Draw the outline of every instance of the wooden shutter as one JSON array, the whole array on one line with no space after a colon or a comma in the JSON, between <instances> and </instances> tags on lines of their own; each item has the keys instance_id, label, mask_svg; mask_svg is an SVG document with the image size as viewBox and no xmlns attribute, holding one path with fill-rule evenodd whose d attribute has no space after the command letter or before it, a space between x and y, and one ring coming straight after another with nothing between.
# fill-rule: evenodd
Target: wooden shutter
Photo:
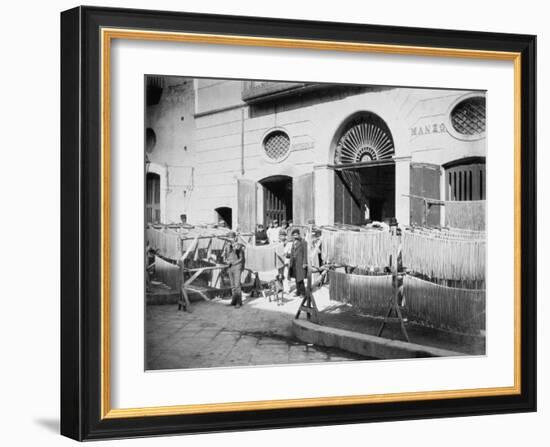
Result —
<instances>
[{"instance_id":1,"label":"wooden shutter","mask_svg":"<svg viewBox=\"0 0 550 447\"><path fill-rule=\"evenodd\" d=\"M440 189L440 177L441 173L439 165L420 163L411 163L410 168L410 194L413 196L424 197L422 198L441 200ZM432 205L427 207L423 199L415 197L410 197L410 222L412 225L429 226L440 226L440 205Z\"/></svg>"},{"instance_id":2,"label":"wooden shutter","mask_svg":"<svg viewBox=\"0 0 550 447\"><path fill-rule=\"evenodd\" d=\"M256 218L257 220L256 210L257 202L256 197L257 185L255 181L244 179L238 179L238 229L242 232L254 232L256 229Z\"/></svg>"},{"instance_id":3,"label":"wooden shutter","mask_svg":"<svg viewBox=\"0 0 550 447\"><path fill-rule=\"evenodd\" d=\"M334 222L337 223L359 225L364 225L364 207L365 203L364 194L361 188L361 181L359 173L351 171L335 171L335 196L334 205L335 209Z\"/></svg>"},{"instance_id":4,"label":"wooden shutter","mask_svg":"<svg viewBox=\"0 0 550 447\"><path fill-rule=\"evenodd\" d=\"M148 173L146 179L146 223L160 223L160 175L153 173Z\"/></svg>"},{"instance_id":5,"label":"wooden shutter","mask_svg":"<svg viewBox=\"0 0 550 447\"><path fill-rule=\"evenodd\" d=\"M314 219L315 215L314 192L314 182L313 171L299 176L293 179L293 222L300 225L308 224L307 223L309 219Z\"/></svg>"}]
</instances>

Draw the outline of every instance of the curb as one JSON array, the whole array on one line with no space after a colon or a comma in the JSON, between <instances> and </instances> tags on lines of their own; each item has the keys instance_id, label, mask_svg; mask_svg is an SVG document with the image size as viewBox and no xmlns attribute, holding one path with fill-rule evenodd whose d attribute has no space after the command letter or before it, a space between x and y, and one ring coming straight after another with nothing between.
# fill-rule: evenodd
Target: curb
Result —
<instances>
[{"instance_id":1,"label":"curb","mask_svg":"<svg viewBox=\"0 0 550 447\"><path fill-rule=\"evenodd\" d=\"M418 344L395 340L319 325L310 322L306 320L298 320L294 319L292 326L292 331L295 337L303 342L310 343L320 346L336 348L368 357L379 359L393 359L435 357L462 356L467 354Z\"/></svg>"}]
</instances>

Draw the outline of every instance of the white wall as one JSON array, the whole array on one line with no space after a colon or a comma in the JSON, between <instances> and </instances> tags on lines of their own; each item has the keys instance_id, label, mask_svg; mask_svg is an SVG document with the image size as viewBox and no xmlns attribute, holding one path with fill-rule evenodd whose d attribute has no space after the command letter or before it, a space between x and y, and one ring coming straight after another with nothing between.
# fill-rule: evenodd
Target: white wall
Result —
<instances>
[{"instance_id":1,"label":"white wall","mask_svg":"<svg viewBox=\"0 0 550 447\"><path fill-rule=\"evenodd\" d=\"M3 6L2 47L2 140L4 168L2 178L4 211L2 217L4 260L0 322L2 394L0 410L2 423L1 442L5 445L75 445L56 434L59 409L59 182L59 11L74 6L78 3L64 0L53 2L8 2ZM550 119L549 104L545 82L549 75L548 28L548 11L543 10L544 1L482 2L471 0L444 4L439 1L360 2L349 0L335 2L298 2L294 0L263 2L244 0L131 1L87 0L87 4L124 7L169 9L184 9L188 11L431 27L539 34L538 48L539 110L539 229L548 222L548 206L542 207L550 187L550 175L543 176L542 166L549 166L550 156L542 150L549 145L545 125ZM295 445L335 446L345 441L348 445L466 446L485 446L546 445L549 436L546 424L550 418L550 397L547 386L550 330L547 323L540 331L542 339L539 344L540 410L538 414L508 415L361 425L193 436L184 439L177 437L114 442L106 445L153 445L222 446ZM539 268L540 278L549 261L542 258L543 248L550 249L548 232L539 231ZM539 323L547 307L541 299L550 290L541 282L539 286Z\"/></svg>"},{"instance_id":2,"label":"white wall","mask_svg":"<svg viewBox=\"0 0 550 447\"><path fill-rule=\"evenodd\" d=\"M169 179L161 197L161 213L167 223L179 220L180 213L186 213L191 224L214 223L214 210L220 207L232 207L235 222L239 221L238 211L237 180L242 177L258 182L267 177L283 174L295 178L321 166L334 163L335 146L350 118L364 112L374 113L386 122L393 137L399 173L395 190L396 214L400 223L409 224L409 162L423 162L441 165L466 156L486 156L486 141L484 136L469 138L458 134L453 130L450 118L453 107L467 97L485 95L481 92L408 88L376 89L361 93L351 92L334 96L327 91L321 91L322 99L314 100L294 96L292 107L276 107L263 105L260 113L241 101L243 82L219 79L197 79L191 84L190 78L165 77L174 86L166 86L158 104L148 107L146 125L156 132L158 142L148 158L153 162L165 166L166 175ZM334 196L334 181L327 172L316 169L318 175L316 195L316 223L321 224L334 224L334 205L327 195ZM275 162L265 156L262 144L267 134L275 129L284 131L290 138L290 154L282 160ZM191 105L194 84L197 116L193 117L194 110ZM176 175L193 172L193 181ZM258 202L259 222L263 222L262 208ZM177 185L191 185L182 191ZM178 164L183 164L184 168L174 169ZM241 156L244 150L244 164Z\"/></svg>"},{"instance_id":3,"label":"white wall","mask_svg":"<svg viewBox=\"0 0 550 447\"><path fill-rule=\"evenodd\" d=\"M189 204L194 186L194 169L195 161L194 134L194 95L193 80L181 77L164 77L165 84L159 103L148 107L145 116L145 126L152 129L156 136L156 144L151 152L147 154L150 164L148 172L160 174L161 191L160 198L161 222L166 223L180 222L180 215L189 213Z\"/></svg>"}]
</instances>

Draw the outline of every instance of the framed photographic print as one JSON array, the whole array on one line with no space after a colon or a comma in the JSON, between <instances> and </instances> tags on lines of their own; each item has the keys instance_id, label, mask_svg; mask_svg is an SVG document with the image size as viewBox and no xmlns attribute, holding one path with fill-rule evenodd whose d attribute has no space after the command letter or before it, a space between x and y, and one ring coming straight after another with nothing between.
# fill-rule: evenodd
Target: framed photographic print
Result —
<instances>
[{"instance_id":1,"label":"framed photographic print","mask_svg":"<svg viewBox=\"0 0 550 447\"><path fill-rule=\"evenodd\" d=\"M78 440L334 424L531 411L536 409L536 206L535 36L88 7L80 7L61 13L61 122L62 222L61 433Z\"/></svg>"}]
</instances>

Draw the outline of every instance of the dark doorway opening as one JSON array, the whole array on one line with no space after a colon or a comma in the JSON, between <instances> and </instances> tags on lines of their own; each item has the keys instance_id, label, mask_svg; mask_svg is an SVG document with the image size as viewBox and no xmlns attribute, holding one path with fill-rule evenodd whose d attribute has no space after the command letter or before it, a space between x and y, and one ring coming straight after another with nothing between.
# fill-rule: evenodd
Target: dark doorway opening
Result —
<instances>
[{"instance_id":1,"label":"dark doorway opening","mask_svg":"<svg viewBox=\"0 0 550 447\"><path fill-rule=\"evenodd\" d=\"M354 114L343 123L340 131L334 140L335 198L335 223L362 225L370 221L379 221L387 223L395 217L395 163L393 159L395 152L394 142L389 128L384 120L378 115L366 111Z\"/></svg>"},{"instance_id":2,"label":"dark doorway opening","mask_svg":"<svg viewBox=\"0 0 550 447\"><path fill-rule=\"evenodd\" d=\"M146 180L146 223L159 223L161 218L160 211L160 175L153 173L147 173Z\"/></svg>"},{"instance_id":3,"label":"dark doorway opening","mask_svg":"<svg viewBox=\"0 0 550 447\"><path fill-rule=\"evenodd\" d=\"M215 209L218 219L218 223L222 222L225 223L225 227L232 228L232 209L229 207L220 207Z\"/></svg>"},{"instance_id":4,"label":"dark doorway opening","mask_svg":"<svg viewBox=\"0 0 550 447\"><path fill-rule=\"evenodd\" d=\"M279 175L266 178L259 182L263 187L263 215L264 225L269 225L273 220L277 220L279 224L284 220L291 220L293 213L292 190L292 177Z\"/></svg>"},{"instance_id":5,"label":"dark doorway opening","mask_svg":"<svg viewBox=\"0 0 550 447\"><path fill-rule=\"evenodd\" d=\"M373 164L366 163L359 167L349 168L335 168L335 223L358 225L363 225L370 221L379 221L388 223L395 215L395 166L394 162L379 163L373 162Z\"/></svg>"}]
</instances>

